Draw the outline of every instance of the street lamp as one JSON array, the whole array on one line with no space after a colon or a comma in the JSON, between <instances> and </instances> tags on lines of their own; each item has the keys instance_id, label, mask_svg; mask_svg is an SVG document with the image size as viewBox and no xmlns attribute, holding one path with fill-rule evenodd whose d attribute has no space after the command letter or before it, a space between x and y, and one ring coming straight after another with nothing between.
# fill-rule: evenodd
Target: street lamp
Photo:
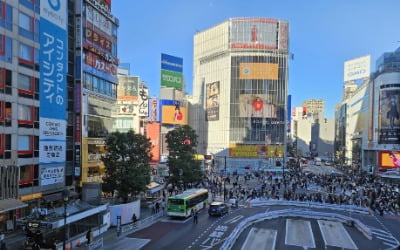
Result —
<instances>
[{"instance_id":1,"label":"street lamp","mask_svg":"<svg viewBox=\"0 0 400 250\"><path fill-rule=\"evenodd\" d=\"M68 189L64 189L63 192L64 209L64 235L63 246L63 250L67 249L66 248L66 241L67 237L66 232L67 232L66 228L67 214L67 206L69 198L69 191Z\"/></svg>"}]
</instances>

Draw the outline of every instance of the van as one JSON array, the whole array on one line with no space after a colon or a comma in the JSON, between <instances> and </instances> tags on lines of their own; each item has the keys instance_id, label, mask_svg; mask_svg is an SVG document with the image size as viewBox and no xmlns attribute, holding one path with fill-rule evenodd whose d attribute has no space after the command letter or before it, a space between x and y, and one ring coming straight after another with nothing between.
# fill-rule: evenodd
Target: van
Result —
<instances>
[{"instance_id":1,"label":"van","mask_svg":"<svg viewBox=\"0 0 400 250\"><path fill-rule=\"evenodd\" d=\"M314 158L315 164L317 166L321 166L322 165L322 161L321 158L317 157Z\"/></svg>"}]
</instances>

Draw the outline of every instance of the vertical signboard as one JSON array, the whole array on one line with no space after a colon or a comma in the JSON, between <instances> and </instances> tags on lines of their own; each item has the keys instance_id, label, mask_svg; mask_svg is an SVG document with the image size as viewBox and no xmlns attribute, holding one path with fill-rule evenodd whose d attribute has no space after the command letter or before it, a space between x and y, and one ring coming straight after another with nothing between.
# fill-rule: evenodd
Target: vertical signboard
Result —
<instances>
[{"instance_id":1,"label":"vertical signboard","mask_svg":"<svg viewBox=\"0 0 400 250\"><path fill-rule=\"evenodd\" d=\"M159 122L160 120L160 116L159 103L157 99L153 98L149 100L149 114L148 121L151 122Z\"/></svg>"},{"instance_id":2,"label":"vertical signboard","mask_svg":"<svg viewBox=\"0 0 400 250\"><path fill-rule=\"evenodd\" d=\"M173 87L182 90L183 86L183 73L182 75L183 67L183 59L181 58L165 54L161 54L161 86L168 87Z\"/></svg>"},{"instance_id":3,"label":"vertical signboard","mask_svg":"<svg viewBox=\"0 0 400 250\"><path fill-rule=\"evenodd\" d=\"M147 126L147 135L149 139L152 144L152 147L151 151L152 155L152 160L155 161L159 161L160 159L160 123L152 122L154 123L148 123Z\"/></svg>"},{"instance_id":4,"label":"vertical signboard","mask_svg":"<svg viewBox=\"0 0 400 250\"><path fill-rule=\"evenodd\" d=\"M206 120L209 121L214 121L219 120L219 107L220 103L219 99L220 93L220 83L218 80L217 82L209 83L206 86Z\"/></svg>"},{"instance_id":5,"label":"vertical signboard","mask_svg":"<svg viewBox=\"0 0 400 250\"><path fill-rule=\"evenodd\" d=\"M381 90L379 98L379 135L378 144L400 144L400 90L396 89L394 90Z\"/></svg>"},{"instance_id":6,"label":"vertical signboard","mask_svg":"<svg viewBox=\"0 0 400 250\"><path fill-rule=\"evenodd\" d=\"M149 113L148 104L148 89L146 88L142 85L139 91L139 106L138 104L139 110L139 116L142 117L148 117Z\"/></svg>"},{"instance_id":7,"label":"vertical signboard","mask_svg":"<svg viewBox=\"0 0 400 250\"><path fill-rule=\"evenodd\" d=\"M65 173L58 168L65 168L66 142L66 91L67 53L67 1L59 1L40 0L40 60L41 64L40 73L40 126L39 149L39 162L41 166L48 164L58 165L57 166L43 172L51 172L55 169L59 172ZM42 185L53 183L62 183L65 178L51 178L52 181L48 182L41 180Z\"/></svg>"}]
</instances>

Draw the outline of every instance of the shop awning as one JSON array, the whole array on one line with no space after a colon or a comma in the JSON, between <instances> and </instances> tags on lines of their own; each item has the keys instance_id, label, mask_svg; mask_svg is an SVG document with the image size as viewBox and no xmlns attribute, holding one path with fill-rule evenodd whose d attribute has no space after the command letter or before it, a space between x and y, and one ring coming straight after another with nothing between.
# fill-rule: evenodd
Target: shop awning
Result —
<instances>
[{"instance_id":1,"label":"shop awning","mask_svg":"<svg viewBox=\"0 0 400 250\"><path fill-rule=\"evenodd\" d=\"M5 200L0 200L0 213L3 213L8 211L15 210L21 208L26 207L29 205L19 200L15 199L3 199Z\"/></svg>"},{"instance_id":2,"label":"shop awning","mask_svg":"<svg viewBox=\"0 0 400 250\"><path fill-rule=\"evenodd\" d=\"M147 190L147 192L152 194L153 193L160 191L163 187L163 186L155 182L152 182L146 186L149 190Z\"/></svg>"},{"instance_id":3,"label":"shop awning","mask_svg":"<svg viewBox=\"0 0 400 250\"><path fill-rule=\"evenodd\" d=\"M63 194L62 192L59 192L55 193L47 195L43 195L42 198L44 200L47 202L52 202L60 200L63 200ZM75 197L79 195L77 192L71 191L69 193L69 197Z\"/></svg>"}]
</instances>

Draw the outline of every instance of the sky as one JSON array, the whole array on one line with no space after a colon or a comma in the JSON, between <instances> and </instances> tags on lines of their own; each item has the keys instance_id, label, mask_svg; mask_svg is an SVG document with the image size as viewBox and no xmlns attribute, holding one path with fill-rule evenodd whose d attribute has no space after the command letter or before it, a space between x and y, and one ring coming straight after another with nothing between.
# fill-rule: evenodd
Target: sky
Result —
<instances>
[{"instance_id":1,"label":"sky","mask_svg":"<svg viewBox=\"0 0 400 250\"><path fill-rule=\"evenodd\" d=\"M192 95L193 69L193 39L196 32L203 31L234 17L263 17L281 19L289 21L289 48L294 57L289 63L289 92L292 96L292 107L299 107L306 99L325 99L325 116L333 119L335 105L342 100L344 61L371 54L371 71L375 71L375 61L385 52L391 52L400 46L400 0L240 0L149 0L145 1L131 0L112 0L112 14L118 18L120 22L118 33L118 56L121 62L130 63L132 75L138 76L148 85L151 96L158 97L160 86L161 53L183 58L183 72L186 84L186 92Z\"/></svg>"}]
</instances>

